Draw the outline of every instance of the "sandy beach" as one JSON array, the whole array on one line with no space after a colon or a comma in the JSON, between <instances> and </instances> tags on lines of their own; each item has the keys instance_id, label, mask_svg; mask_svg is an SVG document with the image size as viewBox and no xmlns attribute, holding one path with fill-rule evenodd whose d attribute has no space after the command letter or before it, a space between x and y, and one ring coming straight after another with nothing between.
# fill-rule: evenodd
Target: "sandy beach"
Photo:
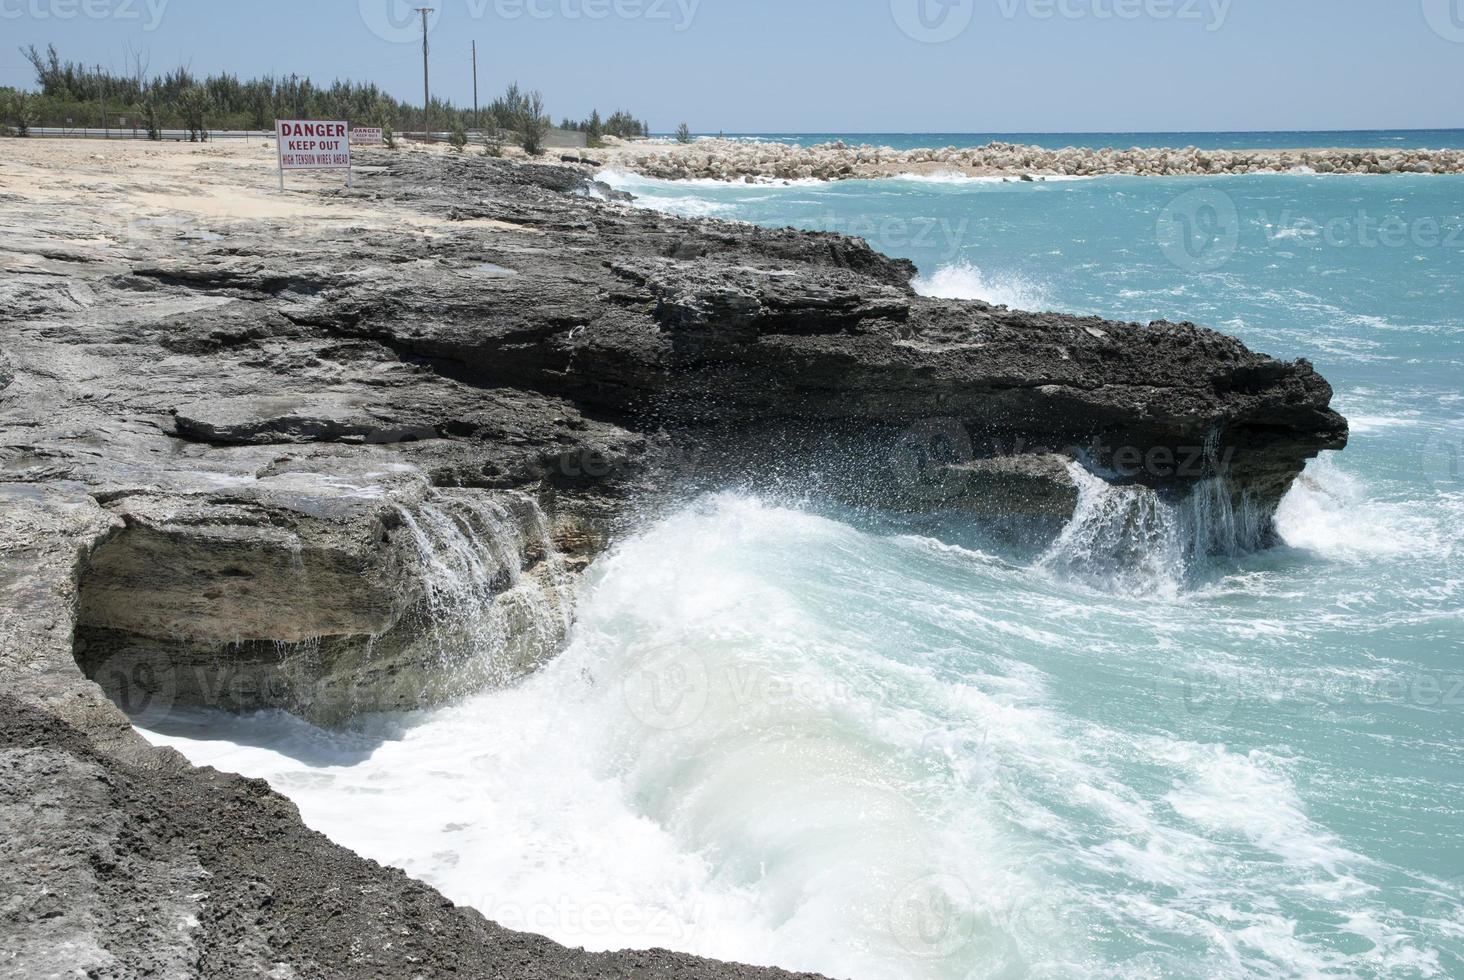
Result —
<instances>
[{"instance_id":1,"label":"sandy beach","mask_svg":"<svg viewBox=\"0 0 1464 980\"><path fill-rule=\"evenodd\" d=\"M213 226L222 221L278 221L289 227L305 220L380 230L403 224L428 234L447 222L416 210L367 201L364 195L347 192L344 173L307 171L288 174L284 193L280 192L274 141L225 141L205 143L31 139L6 141L7 163L0 175L0 199L39 205L67 202L75 219L91 221L104 235L138 235L150 228L182 224L195 219ZM447 147L400 144L398 150L355 150L358 175L395 155L446 155ZM23 261L24 252L10 252L6 261Z\"/></svg>"}]
</instances>

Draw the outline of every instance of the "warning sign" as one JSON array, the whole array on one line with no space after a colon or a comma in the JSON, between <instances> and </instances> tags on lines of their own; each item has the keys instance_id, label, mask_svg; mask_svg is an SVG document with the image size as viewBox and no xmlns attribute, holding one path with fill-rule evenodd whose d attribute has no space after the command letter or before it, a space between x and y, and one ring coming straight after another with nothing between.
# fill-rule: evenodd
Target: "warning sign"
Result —
<instances>
[{"instance_id":1,"label":"warning sign","mask_svg":"<svg viewBox=\"0 0 1464 980\"><path fill-rule=\"evenodd\" d=\"M351 169L351 161L348 123L331 121L277 120L277 133L280 171L316 169Z\"/></svg>"},{"instance_id":2,"label":"warning sign","mask_svg":"<svg viewBox=\"0 0 1464 980\"><path fill-rule=\"evenodd\" d=\"M371 145L380 145L385 141L382 128L375 128L355 127L351 132L351 142L356 144Z\"/></svg>"}]
</instances>

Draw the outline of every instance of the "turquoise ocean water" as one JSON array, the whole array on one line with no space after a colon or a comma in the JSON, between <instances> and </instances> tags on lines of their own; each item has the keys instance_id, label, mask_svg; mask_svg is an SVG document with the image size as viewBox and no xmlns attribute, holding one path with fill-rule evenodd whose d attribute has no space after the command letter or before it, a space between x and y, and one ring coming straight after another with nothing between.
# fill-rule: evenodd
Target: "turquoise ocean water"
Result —
<instances>
[{"instance_id":1,"label":"turquoise ocean water","mask_svg":"<svg viewBox=\"0 0 1464 980\"><path fill-rule=\"evenodd\" d=\"M1050 550L1006 552L950 525L883 525L810 503L729 491L697 500L622 544L590 573L569 650L526 683L423 715L368 719L351 732L324 733L282 714L177 716L148 734L200 761L266 778L297 801L310 824L374 858L398 865L503 922L591 948L658 946L852 977L1439 977L1464 975L1464 314L1464 179L1449 177L1106 178L1028 183L942 178L763 185L672 184L608 173L644 205L682 214L855 233L920 266L920 291L1125 319L1196 319L1277 356L1313 358L1355 427L1352 447L1313 464L1278 515L1284 545L1266 553L1192 559L1168 505L1088 479L1074 524Z\"/></svg>"}]
</instances>

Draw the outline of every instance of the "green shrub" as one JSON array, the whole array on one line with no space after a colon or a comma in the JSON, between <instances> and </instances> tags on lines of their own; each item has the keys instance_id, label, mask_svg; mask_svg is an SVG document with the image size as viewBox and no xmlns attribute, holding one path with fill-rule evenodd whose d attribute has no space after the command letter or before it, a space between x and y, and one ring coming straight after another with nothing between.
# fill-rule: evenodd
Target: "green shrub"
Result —
<instances>
[{"instance_id":1,"label":"green shrub","mask_svg":"<svg viewBox=\"0 0 1464 980\"><path fill-rule=\"evenodd\" d=\"M450 146L454 152L462 153L468 142L467 134L461 122L459 121L454 121L448 140Z\"/></svg>"},{"instance_id":2,"label":"green shrub","mask_svg":"<svg viewBox=\"0 0 1464 980\"><path fill-rule=\"evenodd\" d=\"M20 137L29 137L31 128L35 123L37 113L35 99L25 92L19 92L12 96L9 113L15 123L16 134Z\"/></svg>"},{"instance_id":3,"label":"green shrub","mask_svg":"<svg viewBox=\"0 0 1464 980\"><path fill-rule=\"evenodd\" d=\"M211 106L210 96L202 86L193 85L183 91L176 102L184 118L184 127L188 132L190 142L208 141L209 135L206 126L206 118Z\"/></svg>"},{"instance_id":4,"label":"green shrub","mask_svg":"<svg viewBox=\"0 0 1464 980\"><path fill-rule=\"evenodd\" d=\"M497 128L514 133L527 153L533 156L543 155L544 149L543 141L551 123L545 110L541 93L537 91L523 91L515 81L509 85L504 94L490 104L485 113L491 124Z\"/></svg>"},{"instance_id":5,"label":"green shrub","mask_svg":"<svg viewBox=\"0 0 1464 980\"><path fill-rule=\"evenodd\" d=\"M693 140L691 132L687 123L683 122L679 126L676 132L676 138L679 143L684 144L690 144Z\"/></svg>"},{"instance_id":6,"label":"green shrub","mask_svg":"<svg viewBox=\"0 0 1464 980\"><path fill-rule=\"evenodd\" d=\"M543 139L546 134L544 130L528 125L520 132L520 139L521 145L527 154L534 157L541 156L545 153Z\"/></svg>"},{"instance_id":7,"label":"green shrub","mask_svg":"<svg viewBox=\"0 0 1464 980\"><path fill-rule=\"evenodd\" d=\"M388 149L396 149L396 144L392 122L393 116L391 103L384 99L378 99L373 108L371 116L374 122L375 127L382 129L382 138L384 147Z\"/></svg>"}]
</instances>

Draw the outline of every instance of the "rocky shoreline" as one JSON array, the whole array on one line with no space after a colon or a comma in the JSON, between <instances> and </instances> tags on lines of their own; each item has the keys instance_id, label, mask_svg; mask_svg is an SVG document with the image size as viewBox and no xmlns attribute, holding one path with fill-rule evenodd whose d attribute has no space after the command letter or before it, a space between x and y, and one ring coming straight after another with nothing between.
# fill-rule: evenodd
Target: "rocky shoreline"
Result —
<instances>
[{"instance_id":1,"label":"rocky shoreline","mask_svg":"<svg viewBox=\"0 0 1464 980\"><path fill-rule=\"evenodd\" d=\"M782 143L701 138L691 145L624 144L603 154L611 165L656 179L708 179L724 181L824 180L867 179L908 175L948 175L1021 179L1115 175L1179 176L1293 172L1327 174L1456 174L1464 172L1464 150L1380 149L1202 150L1194 147L1113 149L1069 148L1053 150L1035 146L995 142L975 148L946 147L898 150L883 146L829 143L806 147Z\"/></svg>"},{"instance_id":2,"label":"rocky shoreline","mask_svg":"<svg viewBox=\"0 0 1464 980\"><path fill-rule=\"evenodd\" d=\"M292 805L259 783L202 770L147 745L131 726L182 707L284 708L329 726L362 712L422 707L529 673L564 641L578 572L636 522L704 487L787 484L890 511L963 509L1056 527L1072 513L1074 462L1180 497L1202 491L1264 523L1308 459L1348 439L1327 384L1306 362L1280 362L1193 323L1122 323L918 297L908 285L916 270L843 236L679 220L614 202L574 169L417 152L372 154L350 191L325 178L296 177L288 195L272 191L271 152L261 147L68 147L22 148L0 180L0 670L0 759L4 969L17 975L180 976L780 976L670 953L587 954L509 931L305 829Z\"/></svg>"}]
</instances>

